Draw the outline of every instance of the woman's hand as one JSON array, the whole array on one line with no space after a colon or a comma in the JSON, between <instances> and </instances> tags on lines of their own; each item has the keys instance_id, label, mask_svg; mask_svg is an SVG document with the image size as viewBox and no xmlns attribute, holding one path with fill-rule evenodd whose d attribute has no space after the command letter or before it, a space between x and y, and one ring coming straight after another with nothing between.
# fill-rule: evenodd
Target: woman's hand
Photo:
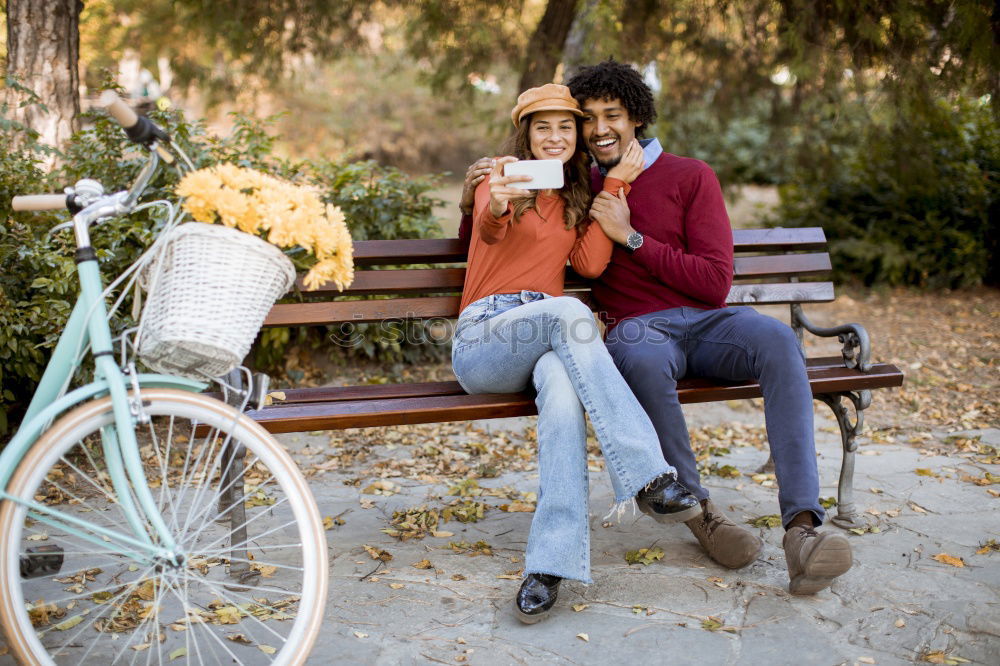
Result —
<instances>
[{"instance_id":1,"label":"woman's hand","mask_svg":"<svg viewBox=\"0 0 1000 666\"><path fill-rule=\"evenodd\" d=\"M643 170L644 162L644 155L643 148L636 139L633 139L626 150L618 164L611 168L608 173L608 177L616 178L630 184L634 181Z\"/></svg>"},{"instance_id":2,"label":"woman's hand","mask_svg":"<svg viewBox=\"0 0 1000 666\"><path fill-rule=\"evenodd\" d=\"M505 213L510 200L531 195L530 191L523 189L509 186L510 183L526 182L531 180L531 176L525 175L519 175L503 176L503 169L506 164L518 161L516 157L506 156L495 160L490 176L490 211L496 219Z\"/></svg>"},{"instance_id":3,"label":"woman's hand","mask_svg":"<svg viewBox=\"0 0 1000 666\"><path fill-rule=\"evenodd\" d=\"M474 204L475 190L482 180L491 172L493 164L493 159L488 157L482 157L468 167L459 204L460 211L465 215L472 214Z\"/></svg>"},{"instance_id":4,"label":"woman's hand","mask_svg":"<svg viewBox=\"0 0 1000 666\"><path fill-rule=\"evenodd\" d=\"M630 210L623 189L620 188L617 196L605 191L600 192L594 199L590 211L590 217L599 224L606 235L614 242L624 245L629 235L636 230L630 225Z\"/></svg>"}]
</instances>

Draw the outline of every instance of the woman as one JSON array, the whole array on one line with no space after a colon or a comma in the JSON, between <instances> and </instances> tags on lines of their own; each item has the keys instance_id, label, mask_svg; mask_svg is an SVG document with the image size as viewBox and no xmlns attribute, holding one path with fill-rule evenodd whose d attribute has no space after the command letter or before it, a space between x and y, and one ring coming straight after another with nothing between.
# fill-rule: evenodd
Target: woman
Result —
<instances>
[{"instance_id":1,"label":"woman","mask_svg":"<svg viewBox=\"0 0 1000 666\"><path fill-rule=\"evenodd\" d=\"M653 426L612 362L590 310L576 298L562 296L566 259L584 277L598 277L610 259L612 244L599 227L586 219L591 201L587 157L579 138L579 107L565 86L549 84L523 92L511 114L516 129L487 177L476 190L473 227L466 278L452 352L453 370L468 393L518 392L532 383L537 392L540 490L527 547L524 580L516 598L516 615L527 624L540 620L554 604L561 578L590 582L585 411L589 414L600 442L619 507L635 498L643 511L666 523L687 520L700 514L700 504L676 479L675 470L664 461ZM557 159L563 161L564 185L559 191L530 191L516 187L526 176L503 176L503 166L519 159ZM611 170L604 185L616 193L638 174L643 156L637 145L623 162Z\"/></svg>"}]
</instances>

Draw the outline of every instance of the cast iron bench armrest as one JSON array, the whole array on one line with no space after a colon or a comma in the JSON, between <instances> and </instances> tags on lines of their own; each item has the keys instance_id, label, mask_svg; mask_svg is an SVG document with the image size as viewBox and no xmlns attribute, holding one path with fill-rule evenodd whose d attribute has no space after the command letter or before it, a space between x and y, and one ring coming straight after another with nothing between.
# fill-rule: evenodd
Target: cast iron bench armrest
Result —
<instances>
[{"instance_id":1,"label":"cast iron bench armrest","mask_svg":"<svg viewBox=\"0 0 1000 666\"><path fill-rule=\"evenodd\" d=\"M864 374L871 371L871 346L868 332L862 325L853 323L827 328L813 325L805 315L800 303L791 304L791 325L798 335L801 343L801 328L819 337L832 337L836 336L843 345L842 354L845 367L857 369Z\"/></svg>"}]
</instances>

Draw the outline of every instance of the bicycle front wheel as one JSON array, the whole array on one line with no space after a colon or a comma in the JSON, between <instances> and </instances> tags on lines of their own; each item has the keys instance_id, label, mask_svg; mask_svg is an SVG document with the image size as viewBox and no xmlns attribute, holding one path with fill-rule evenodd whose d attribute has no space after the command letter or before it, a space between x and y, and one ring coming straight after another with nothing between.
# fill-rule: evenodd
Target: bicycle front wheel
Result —
<instances>
[{"instance_id":1,"label":"bicycle front wheel","mask_svg":"<svg viewBox=\"0 0 1000 666\"><path fill-rule=\"evenodd\" d=\"M270 663L293 664L304 662L320 629L326 595L328 574L324 528L307 483L286 451L260 426L223 403L204 396L168 389L143 390L143 408L150 422L135 427L147 483L181 556L172 560L151 557L148 550L111 538L118 533L159 544L159 535L139 510L146 536L133 534L102 450L102 442L116 435L110 397L87 403L63 416L30 448L8 485L10 496L44 505L51 515L9 500L0 505L0 616L12 652L24 663ZM84 519L90 528L72 527L60 515ZM134 497L133 487L121 490Z\"/></svg>"}]
</instances>

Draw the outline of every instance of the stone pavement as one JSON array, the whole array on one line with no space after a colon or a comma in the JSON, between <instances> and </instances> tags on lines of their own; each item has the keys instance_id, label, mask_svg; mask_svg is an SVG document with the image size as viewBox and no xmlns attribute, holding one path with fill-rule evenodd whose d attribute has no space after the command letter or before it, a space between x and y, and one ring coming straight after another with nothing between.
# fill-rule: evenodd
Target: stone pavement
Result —
<instances>
[{"instance_id":1,"label":"stone pavement","mask_svg":"<svg viewBox=\"0 0 1000 666\"><path fill-rule=\"evenodd\" d=\"M602 519L613 496L605 472L591 471L592 586L566 581L551 617L531 627L518 623L512 612L531 514L490 511L478 523L443 523L455 536L399 541L381 532L394 511L424 504L442 506L448 486L395 478L401 491L388 497L365 495L341 482L353 475L350 469L327 473L311 483L323 516L341 516L345 523L329 532L332 579L324 631L309 663L410 664L422 663L471 664L898 664L924 660L939 663L1000 664L1000 552L975 553L988 539L1000 539L999 501L989 490L961 478L1000 472L996 467L964 457L935 455L905 442L872 443L865 439L855 475L856 504L877 531L850 536L856 565L830 588L813 597L790 597L779 529L759 528L766 545L760 560L739 571L726 570L706 558L684 525L664 527L637 513L607 527ZM714 497L736 520L777 513L777 491L742 478L724 479L712 475L708 481ZM841 455L836 423L817 402L817 434L823 497L835 496ZM734 421L762 425L762 411L746 403L687 406L690 427ZM766 451L744 446L717 460L746 472L766 461ZM537 474L522 472L479 481L485 487L513 486L522 491L537 491ZM646 566L625 564L625 552L654 545L662 549L665 557ZM281 436L290 449L327 445L327 433ZM447 543L487 541L494 555L473 557L453 551ZM480 428L517 430L534 423L528 418L479 422ZM364 549L366 545L388 551L394 557L386 564L377 563ZM968 433L1000 447L1000 429ZM963 558L962 568L931 559L941 553ZM378 456L399 454L391 447L377 446ZM421 570L410 566L426 558L434 568Z\"/></svg>"}]
</instances>

